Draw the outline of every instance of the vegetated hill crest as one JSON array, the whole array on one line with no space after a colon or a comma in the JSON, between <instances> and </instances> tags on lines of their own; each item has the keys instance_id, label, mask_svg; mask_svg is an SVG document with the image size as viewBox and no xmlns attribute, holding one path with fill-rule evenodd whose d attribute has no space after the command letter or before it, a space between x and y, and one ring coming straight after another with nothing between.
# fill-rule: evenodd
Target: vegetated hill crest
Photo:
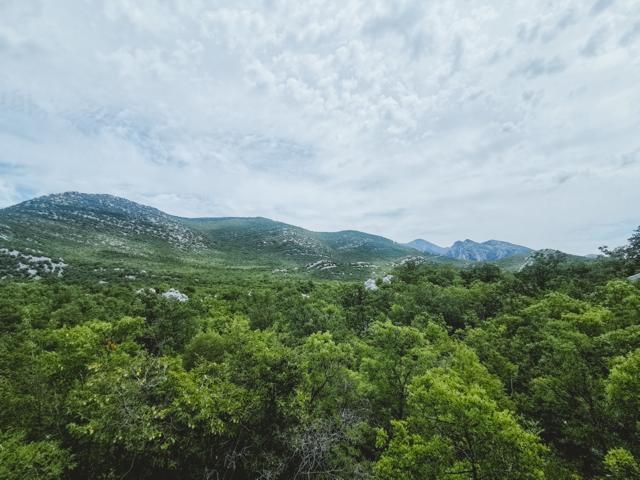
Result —
<instances>
[{"instance_id":1,"label":"vegetated hill crest","mask_svg":"<svg viewBox=\"0 0 640 480\"><path fill-rule=\"evenodd\" d=\"M366 271L380 265L393 263L417 255L416 251L384 237L351 230L336 232L315 232L299 227L261 217L186 218L170 215L155 208L110 195L69 192L40 197L0 210L0 246L15 249L20 252L42 252L52 256L75 260L137 262L175 265L273 268L284 272L288 269L307 270L320 270L340 276L348 270Z\"/></svg>"},{"instance_id":2,"label":"vegetated hill crest","mask_svg":"<svg viewBox=\"0 0 640 480\"><path fill-rule=\"evenodd\" d=\"M404 245L381 236L353 230L333 232L317 232L263 217L210 217L188 218L168 214L158 209L112 195L68 192L38 197L0 210L0 248L22 254L79 261L148 265L153 264L166 268L190 267L261 268L280 272L307 271L321 272L323 276L347 278L353 274L359 276L411 259L460 264L479 261L500 262L510 258L509 268L522 264L533 251L527 247L497 240L489 240L481 243L470 240L458 241L447 248L419 239ZM18 262L16 269L25 264Z\"/></svg>"}]
</instances>

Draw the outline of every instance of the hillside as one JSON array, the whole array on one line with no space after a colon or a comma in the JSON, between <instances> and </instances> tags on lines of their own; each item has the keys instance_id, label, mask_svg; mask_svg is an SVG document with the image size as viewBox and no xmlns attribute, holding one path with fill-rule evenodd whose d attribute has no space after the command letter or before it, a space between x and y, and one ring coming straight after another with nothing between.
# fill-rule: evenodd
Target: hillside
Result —
<instances>
[{"instance_id":1,"label":"hillside","mask_svg":"<svg viewBox=\"0 0 640 480\"><path fill-rule=\"evenodd\" d=\"M496 261L508 258L514 256L522 257L534 252L530 248L502 241L494 240L490 240L480 243L467 239L463 241L456 241L449 247L442 247L428 241L421 239L417 239L404 245L427 254L438 255L464 261L470 261L474 262L483 261Z\"/></svg>"},{"instance_id":2,"label":"hillside","mask_svg":"<svg viewBox=\"0 0 640 480\"><path fill-rule=\"evenodd\" d=\"M114 196L71 192L41 197L0 210L0 276L17 275L41 276L58 270L51 265L62 261L66 266L91 263L135 267L142 269L166 268L177 269L206 268L254 268L279 272L312 272L326 276L366 276L369 272L417 254L414 250L385 238L356 231L316 232L264 218L183 218L170 215L153 208Z\"/></svg>"}]
</instances>

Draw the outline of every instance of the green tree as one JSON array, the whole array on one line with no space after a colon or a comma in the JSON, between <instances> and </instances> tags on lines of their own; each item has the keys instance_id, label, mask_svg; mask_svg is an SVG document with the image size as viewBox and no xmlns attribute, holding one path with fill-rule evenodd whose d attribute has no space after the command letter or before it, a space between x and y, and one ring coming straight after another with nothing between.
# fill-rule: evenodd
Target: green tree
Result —
<instances>
[{"instance_id":1,"label":"green tree","mask_svg":"<svg viewBox=\"0 0 640 480\"><path fill-rule=\"evenodd\" d=\"M640 269L640 225L628 240L628 244L627 245L611 249L606 246L599 248L602 252L620 263L624 272L628 274L638 273Z\"/></svg>"},{"instance_id":2,"label":"green tree","mask_svg":"<svg viewBox=\"0 0 640 480\"><path fill-rule=\"evenodd\" d=\"M451 369L434 369L414 382L411 387L410 406L411 415L404 421L395 423L392 438L376 467L382 478L415 478L418 473L426 478L468 478L474 480L495 478L508 479L543 479L544 475L546 450L535 434L523 429L511 412L500 407L487 391L477 384L466 382Z\"/></svg>"},{"instance_id":3,"label":"green tree","mask_svg":"<svg viewBox=\"0 0 640 480\"><path fill-rule=\"evenodd\" d=\"M638 443L640 439L640 348L625 356L617 359L607 379L606 388L607 399L615 418L619 424L619 430L630 446L634 446L636 454L640 454Z\"/></svg>"},{"instance_id":4,"label":"green tree","mask_svg":"<svg viewBox=\"0 0 640 480\"><path fill-rule=\"evenodd\" d=\"M23 433L0 433L0 478L7 480L58 480L74 467L71 454L56 442L51 440L32 442L27 442Z\"/></svg>"},{"instance_id":5,"label":"green tree","mask_svg":"<svg viewBox=\"0 0 640 480\"><path fill-rule=\"evenodd\" d=\"M374 322L369 329L366 338L368 346L361 364L361 369L367 381L362 387L366 389L364 394L370 401L378 419L386 426L393 419L404 419L408 392L408 387L414 377L428 364L425 358L429 353L422 348L427 344L424 334L412 327L394 325L390 322Z\"/></svg>"},{"instance_id":6,"label":"green tree","mask_svg":"<svg viewBox=\"0 0 640 480\"><path fill-rule=\"evenodd\" d=\"M636 480L640 479L640 465L630 452L622 448L615 448L608 452L604 460L605 468L607 472L606 478L613 480Z\"/></svg>"},{"instance_id":7,"label":"green tree","mask_svg":"<svg viewBox=\"0 0 640 480\"><path fill-rule=\"evenodd\" d=\"M355 395L357 381L355 373L349 367L354 364L353 350L349 344L336 344L330 332L312 334L306 339L304 344L298 348L297 363L302 375L298 390L298 398L306 411L312 413L317 410L326 414L335 414L342 407L347 407L349 399Z\"/></svg>"},{"instance_id":8,"label":"green tree","mask_svg":"<svg viewBox=\"0 0 640 480\"><path fill-rule=\"evenodd\" d=\"M175 361L146 355L131 356L123 352L116 351L89 366L90 374L86 380L71 392L68 402L70 421L67 427L80 446L83 474L90 478L99 477L101 472L109 472L118 476L130 475L137 478L148 478L160 469L169 469L174 461L170 457L170 448L175 442L169 411L173 395L170 370L179 368Z\"/></svg>"}]
</instances>

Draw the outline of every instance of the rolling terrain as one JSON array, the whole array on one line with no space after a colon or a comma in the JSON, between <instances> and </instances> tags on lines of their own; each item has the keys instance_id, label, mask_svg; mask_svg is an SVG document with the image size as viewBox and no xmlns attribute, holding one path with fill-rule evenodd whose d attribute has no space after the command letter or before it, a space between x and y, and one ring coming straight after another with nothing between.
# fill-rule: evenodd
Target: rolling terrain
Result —
<instances>
[{"instance_id":1,"label":"rolling terrain","mask_svg":"<svg viewBox=\"0 0 640 480\"><path fill-rule=\"evenodd\" d=\"M410 260L444 263L463 267L478 262L491 262L510 270L516 270L527 263L534 252L530 248L494 240L479 243L469 240L459 241L446 248L421 239L404 245L384 237L353 230L334 232L315 232L296 226L260 217L187 218L170 215L155 208L110 195L68 192L40 197L0 210L0 278L60 276L76 271L117 271L122 276L132 277L150 272L185 272L218 269L243 271L248 269L284 275L305 274L326 278L367 278L373 274L382 274L395 265Z\"/></svg>"},{"instance_id":2,"label":"rolling terrain","mask_svg":"<svg viewBox=\"0 0 640 480\"><path fill-rule=\"evenodd\" d=\"M116 267L143 270L174 270L220 268L256 269L281 273L312 273L330 277L365 276L379 267L384 267L411 257L426 257L414 250L386 238L357 231L329 232L316 232L264 218L185 218L173 216L156 209L114 196L70 192L41 197L0 210L0 276L43 276L71 266Z\"/></svg>"},{"instance_id":3,"label":"rolling terrain","mask_svg":"<svg viewBox=\"0 0 640 480\"><path fill-rule=\"evenodd\" d=\"M515 256L528 255L534 251L527 247L497 240L490 240L480 243L469 239L454 242L450 247L442 247L431 242L421 239L417 239L405 245L424 253L443 256L459 260L468 261L497 261Z\"/></svg>"}]
</instances>

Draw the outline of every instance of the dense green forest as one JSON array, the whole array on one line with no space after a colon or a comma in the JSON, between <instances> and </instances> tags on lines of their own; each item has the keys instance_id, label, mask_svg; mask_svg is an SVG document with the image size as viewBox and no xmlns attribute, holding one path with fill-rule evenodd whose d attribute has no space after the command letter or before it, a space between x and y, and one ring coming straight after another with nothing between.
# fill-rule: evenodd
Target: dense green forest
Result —
<instances>
[{"instance_id":1,"label":"dense green forest","mask_svg":"<svg viewBox=\"0 0 640 480\"><path fill-rule=\"evenodd\" d=\"M90 276L0 281L0 479L368 479L640 479L640 283L626 280L640 270L640 228L625 247L603 252L607 256L588 262L553 253L541 253L515 274L486 263L468 267L410 262L397 267L375 288L365 289L362 283L252 273L228 275L218 271L198 280L182 273L163 280L98 282ZM176 298L160 295L173 288L187 296Z\"/></svg>"}]
</instances>

